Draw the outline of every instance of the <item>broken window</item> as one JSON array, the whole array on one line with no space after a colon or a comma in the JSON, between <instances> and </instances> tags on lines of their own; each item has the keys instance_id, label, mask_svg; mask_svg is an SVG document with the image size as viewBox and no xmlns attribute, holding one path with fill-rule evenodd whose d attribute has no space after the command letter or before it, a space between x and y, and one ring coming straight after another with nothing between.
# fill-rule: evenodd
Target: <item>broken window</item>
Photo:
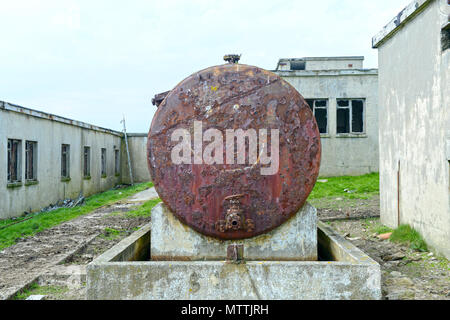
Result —
<instances>
[{"instance_id":1,"label":"broken window","mask_svg":"<svg viewBox=\"0 0 450 320\"><path fill-rule=\"evenodd\" d=\"M101 151L101 173L102 177L105 177L106 175L106 148L102 148Z\"/></svg>"},{"instance_id":2,"label":"broken window","mask_svg":"<svg viewBox=\"0 0 450 320\"><path fill-rule=\"evenodd\" d=\"M26 141L25 146L25 180L30 181L36 181L37 179L37 142L31 141Z\"/></svg>"},{"instance_id":3,"label":"broken window","mask_svg":"<svg viewBox=\"0 0 450 320\"><path fill-rule=\"evenodd\" d=\"M325 99L306 99L306 101L313 112L314 115L319 129L319 132L324 134L328 133L328 124L327 120L328 116L327 111L328 110L327 105L327 100Z\"/></svg>"},{"instance_id":4,"label":"broken window","mask_svg":"<svg viewBox=\"0 0 450 320\"><path fill-rule=\"evenodd\" d=\"M293 70L305 70L305 61L290 61L290 69Z\"/></svg>"},{"instance_id":5,"label":"broken window","mask_svg":"<svg viewBox=\"0 0 450 320\"><path fill-rule=\"evenodd\" d=\"M84 147L83 162L83 173L84 177L90 177L90 147L86 146Z\"/></svg>"},{"instance_id":6,"label":"broken window","mask_svg":"<svg viewBox=\"0 0 450 320\"><path fill-rule=\"evenodd\" d=\"M21 170L21 140L8 139L7 150L8 155L7 164L7 179L8 183L20 182L22 177Z\"/></svg>"},{"instance_id":7,"label":"broken window","mask_svg":"<svg viewBox=\"0 0 450 320\"><path fill-rule=\"evenodd\" d=\"M364 99L337 99L337 133L364 133Z\"/></svg>"},{"instance_id":8,"label":"broken window","mask_svg":"<svg viewBox=\"0 0 450 320\"><path fill-rule=\"evenodd\" d=\"M64 178L70 178L70 145L66 144L62 144L61 153L61 177Z\"/></svg>"},{"instance_id":9,"label":"broken window","mask_svg":"<svg viewBox=\"0 0 450 320\"><path fill-rule=\"evenodd\" d=\"M444 51L450 48L450 23L446 23L448 24L441 30L441 47L442 51Z\"/></svg>"},{"instance_id":10,"label":"broken window","mask_svg":"<svg viewBox=\"0 0 450 320\"><path fill-rule=\"evenodd\" d=\"M119 150L115 149L117 150L114 150L115 156L115 175L119 175L120 173L120 157Z\"/></svg>"}]
</instances>

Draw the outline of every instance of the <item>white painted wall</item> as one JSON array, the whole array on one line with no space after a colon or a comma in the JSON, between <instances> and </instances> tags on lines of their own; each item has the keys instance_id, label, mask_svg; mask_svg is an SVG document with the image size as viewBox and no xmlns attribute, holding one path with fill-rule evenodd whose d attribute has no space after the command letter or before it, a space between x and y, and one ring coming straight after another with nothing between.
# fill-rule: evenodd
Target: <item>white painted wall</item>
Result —
<instances>
[{"instance_id":1,"label":"white painted wall","mask_svg":"<svg viewBox=\"0 0 450 320\"><path fill-rule=\"evenodd\" d=\"M380 144L380 206L382 222L391 227L406 223L418 230L432 248L450 258L450 241L449 160L446 149L450 138L449 85L449 50L441 52L441 26L447 21L450 10L446 0L422 1L412 2L411 8L418 8L425 3L425 9L407 22L392 36L379 45L379 116L380 130L379 134ZM396 180L399 173L400 181Z\"/></svg>"},{"instance_id":2,"label":"white painted wall","mask_svg":"<svg viewBox=\"0 0 450 320\"><path fill-rule=\"evenodd\" d=\"M334 70L357 69L363 69L363 57L343 57L309 57L294 59L280 59L277 67L277 71L289 71L291 68L291 61L296 60L305 61L305 70Z\"/></svg>"},{"instance_id":3,"label":"white painted wall","mask_svg":"<svg viewBox=\"0 0 450 320\"><path fill-rule=\"evenodd\" d=\"M324 71L279 71L275 72L295 87L305 99L328 99L328 135L321 134L322 150L322 157L320 171L320 176L359 175L378 171L378 80L376 68L366 70ZM337 105L335 101L339 98L365 98L364 115L365 134L360 135L342 134L336 134L336 117Z\"/></svg>"},{"instance_id":4,"label":"white painted wall","mask_svg":"<svg viewBox=\"0 0 450 320\"><path fill-rule=\"evenodd\" d=\"M21 215L25 211L35 211L59 200L78 197L80 192L85 196L109 189L120 182L121 177L114 174L114 148L121 148L121 133L109 133L29 115L4 109L0 107L0 219ZM22 186L13 188L7 188L7 139L17 139L22 140L22 171ZM39 184L25 186L25 140L38 141L37 179ZM70 181L61 182L61 144L70 144ZM91 146L91 180L83 179L83 146ZM101 148L107 148L107 178L101 178Z\"/></svg>"}]
</instances>

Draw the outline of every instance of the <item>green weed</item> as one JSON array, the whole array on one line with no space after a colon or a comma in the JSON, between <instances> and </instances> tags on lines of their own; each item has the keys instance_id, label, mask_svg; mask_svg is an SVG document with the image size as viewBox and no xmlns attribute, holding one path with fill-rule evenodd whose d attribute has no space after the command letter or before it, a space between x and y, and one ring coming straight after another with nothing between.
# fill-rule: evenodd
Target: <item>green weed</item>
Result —
<instances>
[{"instance_id":1,"label":"green weed","mask_svg":"<svg viewBox=\"0 0 450 320\"><path fill-rule=\"evenodd\" d=\"M0 250L15 244L19 238L34 236L37 233L66 221L73 219L79 216L93 211L102 206L110 204L144 190L154 186L151 182L134 185L126 188L118 189L112 189L105 192L99 193L87 198L86 199L83 205L72 208L61 208L53 211L41 213L28 220L12 225L0 230ZM2 221L0 225L7 225L20 220L7 219Z\"/></svg>"}]
</instances>

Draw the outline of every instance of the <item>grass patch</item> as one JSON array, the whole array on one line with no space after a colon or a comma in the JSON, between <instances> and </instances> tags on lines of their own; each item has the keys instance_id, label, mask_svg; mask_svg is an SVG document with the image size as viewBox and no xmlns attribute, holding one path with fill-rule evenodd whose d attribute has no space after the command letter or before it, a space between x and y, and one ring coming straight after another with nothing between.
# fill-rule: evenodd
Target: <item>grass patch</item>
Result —
<instances>
[{"instance_id":1,"label":"grass patch","mask_svg":"<svg viewBox=\"0 0 450 320\"><path fill-rule=\"evenodd\" d=\"M99 236L101 237L108 240L112 240L116 239L120 236L123 231L118 230L113 228L107 227L103 230L103 233Z\"/></svg>"},{"instance_id":2,"label":"grass patch","mask_svg":"<svg viewBox=\"0 0 450 320\"><path fill-rule=\"evenodd\" d=\"M309 194L309 199L315 199L331 197L338 197L350 199L368 199L375 195L379 194L379 173L371 173L366 175L356 176L349 176L331 177L319 178L319 180L325 179L329 181L325 182L317 182L310 195Z\"/></svg>"},{"instance_id":3,"label":"grass patch","mask_svg":"<svg viewBox=\"0 0 450 320\"><path fill-rule=\"evenodd\" d=\"M154 206L160 202L161 202L161 198L155 198L157 199L152 199L146 202L142 205L138 207L135 209L129 211L124 214L126 218L143 217L150 217L151 215L151 210Z\"/></svg>"},{"instance_id":4,"label":"grass patch","mask_svg":"<svg viewBox=\"0 0 450 320\"><path fill-rule=\"evenodd\" d=\"M381 224L377 225L373 228L373 230L374 232L378 234L382 234L391 232L394 231L390 228Z\"/></svg>"},{"instance_id":5,"label":"grass patch","mask_svg":"<svg viewBox=\"0 0 450 320\"><path fill-rule=\"evenodd\" d=\"M154 186L151 182L134 185L126 188L116 189L112 189L105 192L99 193L87 198L86 199L83 205L72 208L61 208L53 211L41 213L28 220L10 226L0 230L0 250L15 244L19 238L30 237L37 233L66 221L70 220L79 216L93 211L102 206L110 204L144 190ZM6 225L18 221L12 219L2 220L2 225Z\"/></svg>"},{"instance_id":6,"label":"grass patch","mask_svg":"<svg viewBox=\"0 0 450 320\"><path fill-rule=\"evenodd\" d=\"M375 218L368 218L364 219L362 223L365 228L366 229L371 233L381 234L391 232L394 230L386 226L381 223L379 218L377 217L373 217Z\"/></svg>"},{"instance_id":7,"label":"grass patch","mask_svg":"<svg viewBox=\"0 0 450 320\"><path fill-rule=\"evenodd\" d=\"M23 300L27 299L30 295L59 295L64 293L68 291L68 288L64 286L40 286L36 283L32 284L27 288L17 293L13 299L16 300Z\"/></svg>"},{"instance_id":8,"label":"grass patch","mask_svg":"<svg viewBox=\"0 0 450 320\"><path fill-rule=\"evenodd\" d=\"M389 239L393 242L408 244L410 248L415 250L424 252L429 250L426 243L420 234L414 229L410 226L405 224L400 226L396 229L395 229Z\"/></svg>"}]
</instances>

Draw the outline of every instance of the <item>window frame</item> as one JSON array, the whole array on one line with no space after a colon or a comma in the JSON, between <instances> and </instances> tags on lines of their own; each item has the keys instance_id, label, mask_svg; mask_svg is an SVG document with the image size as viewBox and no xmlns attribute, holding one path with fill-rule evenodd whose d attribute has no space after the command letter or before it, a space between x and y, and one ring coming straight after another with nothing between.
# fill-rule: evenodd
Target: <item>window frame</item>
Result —
<instances>
[{"instance_id":1,"label":"window frame","mask_svg":"<svg viewBox=\"0 0 450 320\"><path fill-rule=\"evenodd\" d=\"M10 184L17 184L22 182L22 140L20 139L9 139L8 137L7 142L7 183ZM11 160L12 156L11 153L13 152L12 148L13 142L17 142L17 146L15 150L15 165L16 163L15 171L15 175L16 179L12 179L12 173L10 169L12 168Z\"/></svg>"},{"instance_id":2,"label":"window frame","mask_svg":"<svg viewBox=\"0 0 450 320\"><path fill-rule=\"evenodd\" d=\"M64 181L66 181L70 180L70 144L61 144L61 179ZM65 167L66 171L64 176L63 172L64 164L65 164ZM65 150L63 149L66 148ZM64 160L65 158L65 162Z\"/></svg>"},{"instance_id":3,"label":"window frame","mask_svg":"<svg viewBox=\"0 0 450 320\"><path fill-rule=\"evenodd\" d=\"M107 171L106 154L107 149L105 148L101 148L101 177L103 178L107 177Z\"/></svg>"},{"instance_id":4,"label":"window frame","mask_svg":"<svg viewBox=\"0 0 450 320\"><path fill-rule=\"evenodd\" d=\"M326 111L326 132L320 133L321 136L329 136L329 99L327 98L309 98L304 100L307 102L311 109L313 113L315 119L317 124L316 113L316 108L319 109L325 109ZM324 106L316 106L316 101L325 101L326 105ZM312 101L313 102L313 106L309 105L308 101Z\"/></svg>"},{"instance_id":5,"label":"window frame","mask_svg":"<svg viewBox=\"0 0 450 320\"><path fill-rule=\"evenodd\" d=\"M366 136L366 98L336 98L336 136ZM362 132L353 132L353 102L358 100L362 102ZM338 133L338 109L349 109L349 132ZM349 101L349 106L339 106L338 101Z\"/></svg>"},{"instance_id":6,"label":"window frame","mask_svg":"<svg viewBox=\"0 0 450 320\"><path fill-rule=\"evenodd\" d=\"M36 181L38 180L37 176L38 168L38 142L36 141L26 140L25 143L25 181L29 182L30 181ZM32 157L31 162L31 177L28 175L30 170L29 169L30 162L29 160L30 154L29 145L32 145L31 156Z\"/></svg>"},{"instance_id":7,"label":"window frame","mask_svg":"<svg viewBox=\"0 0 450 320\"><path fill-rule=\"evenodd\" d=\"M91 147L89 146L84 146L83 149L83 177L86 178L90 178L91 176Z\"/></svg>"}]
</instances>

